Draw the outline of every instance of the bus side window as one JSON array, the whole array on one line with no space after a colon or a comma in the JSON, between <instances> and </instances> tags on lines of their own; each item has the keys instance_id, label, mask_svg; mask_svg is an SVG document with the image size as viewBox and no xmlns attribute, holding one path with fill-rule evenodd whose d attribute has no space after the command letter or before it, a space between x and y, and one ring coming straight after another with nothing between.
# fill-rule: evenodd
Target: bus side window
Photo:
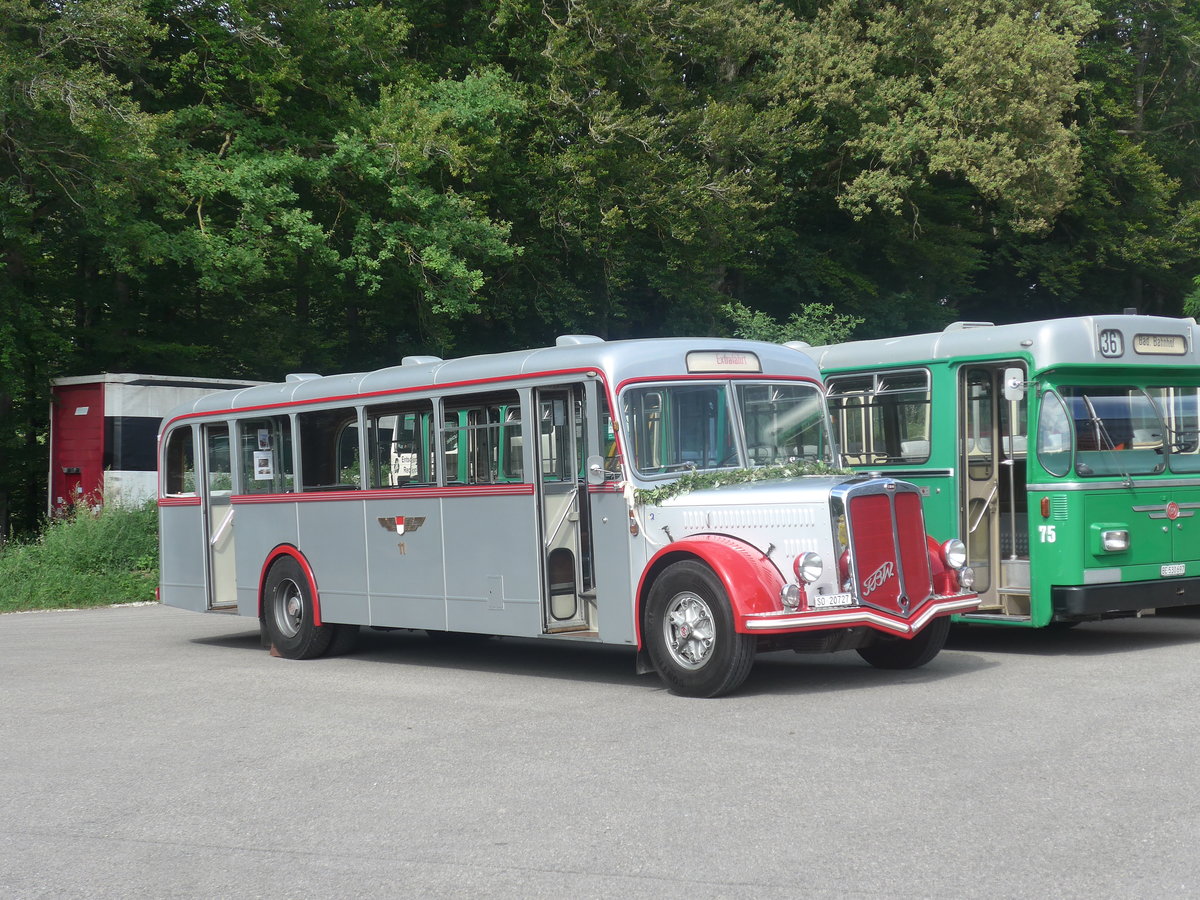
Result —
<instances>
[{"instance_id":1,"label":"bus side window","mask_svg":"<svg viewBox=\"0 0 1200 900\"><path fill-rule=\"evenodd\" d=\"M522 454L522 431L519 395L514 391L485 395L447 398L444 402L444 460L447 484L489 484L521 482L524 477Z\"/></svg>"},{"instance_id":2,"label":"bus side window","mask_svg":"<svg viewBox=\"0 0 1200 900\"><path fill-rule=\"evenodd\" d=\"M922 464L930 459L931 376L927 370L904 370L862 375L833 376L827 379L829 408L845 463L851 465Z\"/></svg>"},{"instance_id":3,"label":"bus side window","mask_svg":"<svg viewBox=\"0 0 1200 900\"><path fill-rule=\"evenodd\" d=\"M297 416L297 423L303 491L351 490L361 487L357 414L354 409L336 409L302 413Z\"/></svg>"},{"instance_id":4,"label":"bus side window","mask_svg":"<svg viewBox=\"0 0 1200 900\"><path fill-rule=\"evenodd\" d=\"M372 408L367 410L367 436L371 470L371 487L380 488L429 485L433 483L435 470L432 437L432 404L427 402L402 407Z\"/></svg>"},{"instance_id":5,"label":"bus side window","mask_svg":"<svg viewBox=\"0 0 1200 900\"><path fill-rule=\"evenodd\" d=\"M242 420L238 423L241 451L241 494L287 493L295 491L290 418L286 416L275 416L269 418Z\"/></svg>"},{"instance_id":6,"label":"bus side window","mask_svg":"<svg viewBox=\"0 0 1200 900\"><path fill-rule=\"evenodd\" d=\"M168 437L165 455L165 464L164 491L166 495L179 496L194 496L196 492L196 480L195 451L192 430L190 426L185 425L172 431Z\"/></svg>"}]
</instances>

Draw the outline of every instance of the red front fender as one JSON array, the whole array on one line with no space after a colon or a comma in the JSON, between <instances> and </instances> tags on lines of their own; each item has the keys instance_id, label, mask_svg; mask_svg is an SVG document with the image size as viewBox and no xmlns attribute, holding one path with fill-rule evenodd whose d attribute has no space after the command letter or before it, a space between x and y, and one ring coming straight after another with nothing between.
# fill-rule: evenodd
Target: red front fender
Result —
<instances>
[{"instance_id":1,"label":"red front fender","mask_svg":"<svg viewBox=\"0 0 1200 900\"><path fill-rule=\"evenodd\" d=\"M698 559L708 565L722 582L730 602L737 632L748 633L744 618L750 614L781 610L780 591L785 581L776 566L756 548L742 541L724 535L698 534L675 541L660 550L651 558L640 579L637 595L638 601L637 618L638 648L642 646L642 612L652 584L658 573L673 562L688 558Z\"/></svg>"},{"instance_id":2,"label":"red front fender","mask_svg":"<svg viewBox=\"0 0 1200 900\"><path fill-rule=\"evenodd\" d=\"M302 569L308 581L312 597L313 609L313 624L318 627L322 626L321 611L319 594L314 573L306 558L297 548L289 544L284 544L276 547L268 554L260 572L258 591L258 616L262 618L264 598L263 593L268 573L273 563L283 556L289 556L296 560Z\"/></svg>"}]
</instances>

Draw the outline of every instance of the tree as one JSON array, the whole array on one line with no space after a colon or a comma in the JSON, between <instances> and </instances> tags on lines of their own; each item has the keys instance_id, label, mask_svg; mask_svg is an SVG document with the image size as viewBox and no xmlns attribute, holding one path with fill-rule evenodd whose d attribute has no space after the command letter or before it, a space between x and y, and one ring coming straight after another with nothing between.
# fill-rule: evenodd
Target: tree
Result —
<instances>
[{"instance_id":1,"label":"tree","mask_svg":"<svg viewBox=\"0 0 1200 900\"><path fill-rule=\"evenodd\" d=\"M1178 315L1195 274L1200 243L1200 181L1195 152L1200 128L1200 12L1183 0L1102 0L1096 4L1100 21L1081 43L1083 85L1077 117L1084 163L1076 196L1048 234L998 244L977 307L983 309L1004 307L1002 315L1014 320L1050 314L1117 312L1128 307L1160 314Z\"/></svg>"},{"instance_id":2,"label":"tree","mask_svg":"<svg viewBox=\"0 0 1200 900\"><path fill-rule=\"evenodd\" d=\"M11 529L28 530L44 507L40 484L50 377L95 320L94 312L104 303L119 302L119 295L105 293L101 282L121 273L131 232L126 228L146 181L153 178L153 143L157 122L128 99L129 82L141 72L155 29L133 0L98 0L92 3L49 6L27 0L0 0L0 200L0 459L0 541Z\"/></svg>"},{"instance_id":3,"label":"tree","mask_svg":"<svg viewBox=\"0 0 1200 900\"><path fill-rule=\"evenodd\" d=\"M849 339L854 329L863 322L860 318L836 314L830 304L807 304L798 312L792 313L786 322L779 322L764 313L751 310L743 304L735 301L725 305L722 310L733 323L735 336L746 339L782 343L793 341L803 341L814 346L843 342Z\"/></svg>"}]
</instances>

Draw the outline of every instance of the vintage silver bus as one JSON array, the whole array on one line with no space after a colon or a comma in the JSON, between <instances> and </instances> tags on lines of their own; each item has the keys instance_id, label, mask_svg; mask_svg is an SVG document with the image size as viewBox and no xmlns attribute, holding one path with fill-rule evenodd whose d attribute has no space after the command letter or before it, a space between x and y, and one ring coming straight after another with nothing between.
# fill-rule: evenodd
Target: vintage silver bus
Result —
<instances>
[{"instance_id":1,"label":"vintage silver bus","mask_svg":"<svg viewBox=\"0 0 1200 900\"><path fill-rule=\"evenodd\" d=\"M898 480L837 473L819 372L792 350L764 343L719 339L603 340L574 334L548 348L455 359L407 356L398 367L340 376L290 375L285 382L214 394L172 411L160 431L161 600L194 611L226 611L258 619L265 643L287 658L305 658L347 649L361 626L633 645L639 671L656 671L677 694L715 697L742 683L758 650L828 651L853 648L874 666L902 669L925 664L944 644L950 616L976 607L961 542L936 545L927 538L918 488Z\"/></svg>"}]
</instances>

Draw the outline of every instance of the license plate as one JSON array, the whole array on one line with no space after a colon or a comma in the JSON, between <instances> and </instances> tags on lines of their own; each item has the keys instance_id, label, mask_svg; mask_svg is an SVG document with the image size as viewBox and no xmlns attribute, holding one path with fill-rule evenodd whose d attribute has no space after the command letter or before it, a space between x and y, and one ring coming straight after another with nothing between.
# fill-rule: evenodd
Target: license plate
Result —
<instances>
[{"instance_id":1,"label":"license plate","mask_svg":"<svg viewBox=\"0 0 1200 900\"><path fill-rule=\"evenodd\" d=\"M853 605L854 601L853 595L849 593L840 593L828 595L817 595L811 598L810 603L810 608L817 609L822 609L842 607Z\"/></svg>"},{"instance_id":2,"label":"license plate","mask_svg":"<svg viewBox=\"0 0 1200 900\"><path fill-rule=\"evenodd\" d=\"M1185 564L1169 564L1167 565L1162 565L1160 573L1162 577L1166 577L1181 576L1185 574L1186 568Z\"/></svg>"}]
</instances>

